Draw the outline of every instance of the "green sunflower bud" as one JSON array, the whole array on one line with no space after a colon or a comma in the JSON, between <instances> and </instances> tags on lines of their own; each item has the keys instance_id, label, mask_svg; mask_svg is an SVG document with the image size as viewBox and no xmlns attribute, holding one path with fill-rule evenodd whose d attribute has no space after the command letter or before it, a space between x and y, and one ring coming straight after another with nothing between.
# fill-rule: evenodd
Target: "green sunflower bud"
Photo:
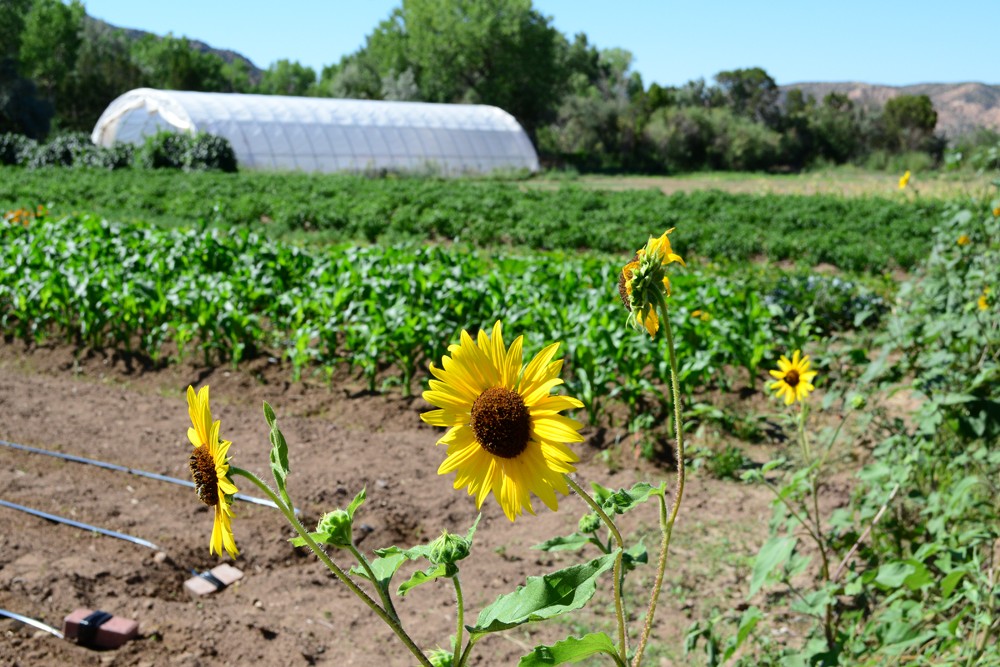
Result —
<instances>
[{"instance_id":1,"label":"green sunflower bud","mask_svg":"<svg viewBox=\"0 0 1000 667\"><path fill-rule=\"evenodd\" d=\"M445 564L450 565L467 557L470 553L471 543L468 539L444 531L440 537L433 541L430 545L428 558L431 563L435 565Z\"/></svg>"},{"instance_id":2,"label":"green sunflower bud","mask_svg":"<svg viewBox=\"0 0 1000 667\"><path fill-rule=\"evenodd\" d=\"M453 654L449 651L437 648L430 652L428 658L431 664L435 667L452 667L453 663Z\"/></svg>"},{"instance_id":3,"label":"green sunflower bud","mask_svg":"<svg viewBox=\"0 0 1000 667\"><path fill-rule=\"evenodd\" d=\"M601 520L596 513L589 513L580 518L578 525L578 532L586 534L597 531L601 524Z\"/></svg>"},{"instance_id":4,"label":"green sunflower bud","mask_svg":"<svg viewBox=\"0 0 1000 667\"><path fill-rule=\"evenodd\" d=\"M338 509L324 515L320 520L317 526L317 532L321 535L316 541L339 547L347 547L353 544L352 534L353 530L353 520L351 514L347 511Z\"/></svg>"}]
</instances>

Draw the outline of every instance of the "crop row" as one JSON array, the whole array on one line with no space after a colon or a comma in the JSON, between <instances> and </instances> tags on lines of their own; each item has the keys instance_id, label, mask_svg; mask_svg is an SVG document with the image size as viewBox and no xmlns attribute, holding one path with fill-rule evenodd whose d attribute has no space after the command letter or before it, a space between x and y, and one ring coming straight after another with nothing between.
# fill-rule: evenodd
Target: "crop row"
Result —
<instances>
[{"instance_id":1,"label":"crop row","mask_svg":"<svg viewBox=\"0 0 1000 667\"><path fill-rule=\"evenodd\" d=\"M668 370L661 344L623 326L627 315L617 297L618 260L604 256L531 252L517 256L498 256L475 249L410 245L379 247L338 246L312 252L244 230L165 230L147 225L119 224L90 215L38 218L25 225L4 225L0 233L0 332L35 342L58 336L78 346L138 350L156 360L200 354L206 363L233 362L264 353L285 358L297 378L302 372L331 375L346 370L364 379L372 390L388 381L409 394L431 360L439 359L462 329L475 330L501 318L509 335L526 334L526 349L536 350L550 341L564 341L570 390L585 402L591 422L598 420L610 401L626 406L630 415L638 415L643 404L663 404ZM757 383L760 367L788 349L803 346L809 337L876 321L882 312L881 299L844 280L794 274L773 275L744 269L738 276L694 268L676 272L672 310L685 391Z\"/></svg>"},{"instance_id":2,"label":"crop row","mask_svg":"<svg viewBox=\"0 0 1000 667\"><path fill-rule=\"evenodd\" d=\"M188 225L199 219L215 226L252 226L276 237L291 232L320 232L327 241L398 242L404 239L458 240L483 247L511 245L541 249L590 250L631 254L635 240L647 234L650 226L685 228L677 248L685 255L738 261L763 257L812 265L827 263L852 271L909 268L929 251L931 234L945 204L938 201L876 198L848 198L825 195L802 196L728 194L716 191L667 195L655 190L614 192L583 189L572 185L556 189L528 188L522 184L491 181L379 178L344 175L317 175L247 172L238 174L153 172L49 169L33 171L0 166L0 209L33 209L38 205L52 205L59 214L83 209L121 219Z\"/></svg>"}]
</instances>

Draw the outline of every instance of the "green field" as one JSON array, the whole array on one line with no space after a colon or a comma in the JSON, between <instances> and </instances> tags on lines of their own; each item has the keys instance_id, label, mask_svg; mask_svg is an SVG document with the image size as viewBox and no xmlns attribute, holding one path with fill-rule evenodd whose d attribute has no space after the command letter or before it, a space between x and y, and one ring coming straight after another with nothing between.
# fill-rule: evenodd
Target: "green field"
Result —
<instances>
[{"instance_id":1,"label":"green field","mask_svg":"<svg viewBox=\"0 0 1000 667\"><path fill-rule=\"evenodd\" d=\"M604 190L570 184L541 187L545 183L381 178L371 179L357 176L256 173L175 173L155 171L35 170L0 168L0 208L15 209L49 205L55 214L88 211L120 221L142 221L169 226L245 226L273 237L299 236L306 242L374 241L393 243L405 240L459 241L485 247L513 245L537 249L593 250L630 255L637 241L658 228L682 228L676 244L685 255L721 260L767 259L812 266L825 262L843 270L879 272L896 268L910 269L929 250L933 231L946 205L942 199L868 196L744 194L712 189L666 195L654 189Z\"/></svg>"}]
</instances>

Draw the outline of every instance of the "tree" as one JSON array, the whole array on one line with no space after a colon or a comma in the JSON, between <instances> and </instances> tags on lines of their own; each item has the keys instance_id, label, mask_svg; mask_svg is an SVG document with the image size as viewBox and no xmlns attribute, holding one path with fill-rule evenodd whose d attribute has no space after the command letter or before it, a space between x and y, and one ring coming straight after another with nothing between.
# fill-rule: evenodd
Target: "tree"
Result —
<instances>
[{"instance_id":1,"label":"tree","mask_svg":"<svg viewBox=\"0 0 1000 667\"><path fill-rule=\"evenodd\" d=\"M217 55L210 53L202 53L192 48L187 38L176 38L169 34L162 38L152 35L146 35L132 44L132 58L142 72L145 85L165 89L199 91L215 91L226 90L230 81L224 73L225 62Z\"/></svg>"},{"instance_id":2,"label":"tree","mask_svg":"<svg viewBox=\"0 0 1000 667\"><path fill-rule=\"evenodd\" d=\"M34 82L19 75L12 58L0 58L0 134L11 132L26 135L35 139L42 139L48 133L54 110L50 102L39 97Z\"/></svg>"},{"instance_id":3,"label":"tree","mask_svg":"<svg viewBox=\"0 0 1000 667\"><path fill-rule=\"evenodd\" d=\"M88 132L92 130L100 115L112 100L127 91L142 86L142 73L131 57L130 42L123 32L88 17L84 23L81 43L73 69L63 83L58 102L59 110L58 122L61 128Z\"/></svg>"},{"instance_id":4,"label":"tree","mask_svg":"<svg viewBox=\"0 0 1000 667\"><path fill-rule=\"evenodd\" d=\"M553 118L567 79L562 66L565 40L546 18L533 9L530 0L403 0L402 6L374 30L361 50L343 59L331 77L324 72L321 86L336 96L382 99L387 95L412 95L411 75L421 100L450 103L479 103L499 106L516 117L529 133Z\"/></svg>"},{"instance_id":5,"label":"tree","mask_svg":"<svg viewBox=\"0 0 1000 667\"><path fill-rule=\"evenodd\" d=\"M20 72L34 81L44 96L56 101L57 112L60 106L58 100L66 90L64 86L70 74L75 68L77 56L83 40L84 7L79 0L74 0L68 5L58 0L35 0L24 18L24 29L21 35L20 50Z\"/></svg>"},{"instance_id":6,"label":"tree","mask_svg":"<svg viewBox=\"0 0 1000 667\"><path fill-rule=\"evenodd\" d=\"M775 82L763 69L759 68L741 69L720 72L715 77L716 82L724 95L728 105L736 115L774 127L779 123L780 115L777 104L780 92Z\"/></svg>"},{"instance_id":7,"label":"tree","mask_svg":"<svg viewBox=\"0 0 1000 667\"><path fill-rule=\"evenodd\" d=\"M280 59L271 65L263 74L260 82L257 87L256 92L264 94L303 96L316 86L317 78L315 70L296 61L292 62L286 59Z\"/></svg>"},{"instance_id":8,"label":"tree","mask_svg":"<svg viewBox=\"0 0 1000 667\"><path fill-rule=\"evenodd\" d=\"M21 38L25 23L25 18L32 4L32 0L3 0L0 4L0 61L11 59L17 64L19 57Z\"/></svg>"},{"instance_id":9,"label":"tree","mask_svg":"<svg viewBox=\"0 0 1000 667\"><path fill-rule=\"evenodd\" d=\"M925 150L933 140L933 134L937 121L937 114L928 95L900 95L887 101L883 110L883 121L890 147L899 150Z\"/></svg>"}]
</instances>

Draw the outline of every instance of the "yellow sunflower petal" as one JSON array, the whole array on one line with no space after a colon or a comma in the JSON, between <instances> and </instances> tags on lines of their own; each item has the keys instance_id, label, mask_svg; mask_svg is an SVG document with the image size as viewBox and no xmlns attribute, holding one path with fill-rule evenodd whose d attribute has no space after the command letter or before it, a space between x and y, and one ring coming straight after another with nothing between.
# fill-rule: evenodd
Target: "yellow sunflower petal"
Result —
<instances>
[{"instance_id":1,"label":"yellow sunflower petal","mask_svg":"<svg viewBox=\"0 0 1000 667\"><path fill-rule=\"evenodd\" d=\"M441 409L424 412L420 416L424 422L434 426L449 427L469 423L470 417L468 413L462 413L451 410L446 410Z\"/></svg>"}]
</instances>

